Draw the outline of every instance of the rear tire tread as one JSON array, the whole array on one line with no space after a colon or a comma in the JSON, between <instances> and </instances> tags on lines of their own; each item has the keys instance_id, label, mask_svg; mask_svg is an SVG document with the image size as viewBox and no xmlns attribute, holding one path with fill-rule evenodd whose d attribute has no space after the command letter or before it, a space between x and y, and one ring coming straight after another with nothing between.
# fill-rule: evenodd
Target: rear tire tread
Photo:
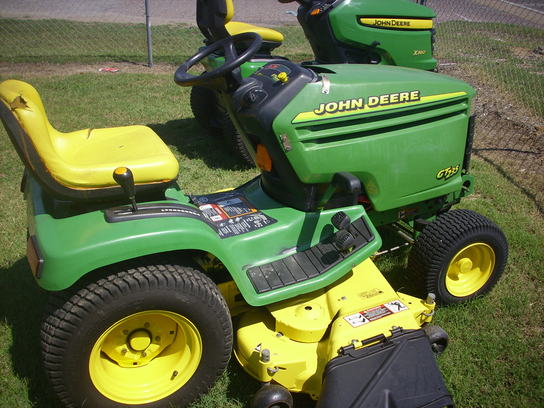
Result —
<instances>
[{"instance_id":1,"label":"rear tire tread","mask_svg":"<svg viewBox=\"0 0 544 408\"><path fill-rule=\"evenodd\" d=\"M78 290L72 295L68 290L53 295L50 300L41 330L41 343L44 365L52 387L63 404L70 408L76 405L65 388L63 372L63 350L69 342L71 337L76 334L81 323L89 313L94 313L111 300L128 292L142 292L159 288L175 291L183 291L197 296L211 308L218 316L225 313L229 315L228 306L213 282L205 275L191 267L181 267L177 265L151 265L144 267L140 267L116 273ZM210 386L224 370L230 358L233 340L232 331L232 324L230 319L221 319L221 328L227 345L225 349L216 372L207 374L191 393L197 395L206 391Z\"/></svg>"}]
</instances>

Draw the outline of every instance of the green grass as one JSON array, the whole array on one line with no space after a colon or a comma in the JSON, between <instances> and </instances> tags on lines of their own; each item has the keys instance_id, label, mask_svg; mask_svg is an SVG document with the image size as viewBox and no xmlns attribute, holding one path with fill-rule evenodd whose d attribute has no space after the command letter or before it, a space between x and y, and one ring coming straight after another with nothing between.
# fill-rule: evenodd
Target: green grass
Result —
<instances>
[{"instance_id":1,"label":"green grass","mask_svg":"<svg viewBox=\"0 0 544 408\"><path fill-rule=\"evenodd\" d=\"M544 30L516 25L493 23L477 23L461 21L451 21L439 24L437 30L437 58L441 61L449 61L461 64L464 70L468 70L476 74L488 83L493 84L516 98L516 102L520 103L541 117L544 116L544 105L541 101L544 97L544 56L536 50L544 44Z\"/></svg>"},{"instance_id":2,"label":"green grass","mask_svg":"<svg viewBox=\"0 0 544 408\"><path fill-rule=\"evenodd\" d=\"M72 62L85 63L109 61L125 61L142 63L147 61L147 49L145 24L134 24L79 22L60 20L34 20L0 19L0 33L2 37L0 44L0 61L12 63L65 63ZM180 24L152 26L154 62L179 64L193 54L199 47L203 46L203 37L197 27ZM304 40L301 27L274 27L283 33L287 39L281 54L297 60L311 57L311 49Z\"/></svg>"},{"instance_id":3,"label":"green grass","mask_svg":"<svg viewBox=\"0 0 544 408\"><path fill-rule=\"evenodd\" d=\"M442 370L459 407L535 407L544 405L543 323L544 303L541 299L544 263L544 223L533 203L490 164L474 158L474 173L477 179L476 194L463 202L461 206L481 212L494 220L503 228L510 242L510 262L503 278L489 296L466 305L440 309L435 321L447 330L451 338L450 349L439 359ZM87 74L63 77L34 78L30 80L42 92L51 121L61 130L140 123L151 125L171 147L181 160L180 183L187 193L202 193L240 184L256 174L255 170L246 168L233 158L228 147L219 140L206 139L194 121L187 104L188 90L174 86L169 75L143 75L117 74L111 77ZM3 130L0 134L0 285L0 371L1 407L53 407L56 403L43 376L39 362L38 335L41 313L47 296L33 282L25 260L25 205L18 190L22 167ZM544 43L543 30L495 24L452 22L439 25L439 58L462 63L463 68L514 96L535 113L542 116L542 58L532 58L531 50ZM146 62L145 28L143 24L78 23L55 20L3 20L0 24L4 40L0 45L0 62L51 62L49 63L119 61ZM171 25L153 27L156 62L178 63L202 44L199 30L187 26ZM195 407L242 407L257 386L232 362L228 371L209 394L196 403ZM405 253L377 260L380 268L397 287L409 287L414 275L405 271ZM281 27L287 39L280 53L298 60L308 59L311 54L299 27Z\"/></svg>"},{"instance_id":4,"label":"green grass","mask_svg":"<svg viewBox=\"0 0 544 408\"><path fill-rule=\"evenodd\" d=\"M435 321L451 335L450 347L439 360L444 376L459 408L535 407L544 405L543 321L544 309L542 290L544 263L544 221L532 202L484 161L473 159L473 172L476 177L476 194L463 201L462 206L478 211L491 218L502 227L510 242L510 260L503 278L491 294L466 305L439 309ZM180 183L187 193L202 193L240 184L254 176L257 171L243 167L231 154L228 147L220 141L206 137L196 124L188 106L188 90L174 85L170 75L119 74L115 75L84 74L80 75L25 78L40 90L52 124L63 131L79 128L141 123L151 125L169 145L180 159ZM3 129L0 133L0 291L0 384L1 394L0 407L56 407L56 402L43 375L40 363L38 330L46 296L34 283L25 259L25 204L19 191L19 182L23 168ZM193 406L198 408L213 407L241 408L258 385L243 373L233 361L213 390ZM379 267L397 288L407 286L414 278L414 273L405 271L405 253L378 259ZM301 399L297 408L307 406L307 400Z\"/></svg>"},{"instance_id":5,"label":"green grass","mask_svg":"<svg viewBox=\"0 0 544 408\"><path fill-rule=\"evenodd\" d=\"M489 295L465 305L439 309L436 322L446 329L450 337L450 346L440 360L440 364L450 389L459 407L535 407L544 404L543 321L544 304L541 290L543 281L544 253L542 246L544 239L542 216L531 202L513 185L496 172L494 168L481 160L474 159L472 171L476 178L476 194L463 201L459 207L475 210L494 220L504 231L509 241L510 255L508 266L498 285ZM399 271L399 264L390 260L379 266L391 280ZM395 259L402 265L404 259Z\"/></svg>"}]
</instances>

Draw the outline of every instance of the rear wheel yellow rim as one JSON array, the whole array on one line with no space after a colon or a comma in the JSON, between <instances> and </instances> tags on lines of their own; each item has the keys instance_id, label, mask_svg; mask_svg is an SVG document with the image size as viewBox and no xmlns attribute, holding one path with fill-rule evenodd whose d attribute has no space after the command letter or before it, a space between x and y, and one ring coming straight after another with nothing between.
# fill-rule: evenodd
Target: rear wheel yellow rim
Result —
<instances>
[{"instance_id":1,"label":"rear wheel yellow rim","mask_svg":"<svg viewBox=\"0 0 544 408\"><path fill-rule=\"evenodd\" d=\"M169 396L185 385L196 371L202 357L202 340L199 332L192 322L179 314L167 311L145 311L128 316L115 323L102 333L92 348L89 360L89 369L91 380L98 391L111 400L126 404L144 404L160 400Z\"/></svg>"},{"instance_id":2,"label":"rear wheel yellow rim","mask_svg":"<svg viewBox=\"0 0 544 408\"><path fill-rule=\"evenodd\" d=\"M494 250L487 244L479 242L467 246L461 249L453 258L449 264L446 275L445 282L448 292L457 297L463 297L472 295L481 289L489 280L495 267L496 257Z\"/></svg>"}]
</instances>

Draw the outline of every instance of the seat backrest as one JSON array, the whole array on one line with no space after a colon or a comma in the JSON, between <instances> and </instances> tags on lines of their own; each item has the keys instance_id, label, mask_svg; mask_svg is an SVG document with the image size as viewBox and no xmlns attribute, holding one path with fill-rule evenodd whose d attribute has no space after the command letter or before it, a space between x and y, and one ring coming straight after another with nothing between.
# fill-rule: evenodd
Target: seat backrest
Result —
<instances>
[{"instance_id":1,"label":"seat backrest","mask_svg":"<svg viewBox=\"0 0 544 408\"><path fill-rule=\"evenodd\" d=\"M59 133L51 125L46 116L44 107L38 92L30 85L24 82L15 80L8 80L0 83L0 118L17 152L25 166L26 171L45 189L58 198L73 200L87 199L90 191L72 189L61 184L54 178L43 159L47 157L49 161L61 160L54 147L53 138L55 133Z\"/></svg>"},{"instance_id":2,"label":"seat backrest","mask_svg":"<svg viewBox=\"0 0 544 408\"><path fill-rule=\"evenodd\" d=\"M62 163L64 159L56 152L55 143L62 142L63 133L56 131L48 121L42 101L37 91L30 85L24 82L15 80L8 80L0 83L0 118L17 152L25 166L26 171L46 190L55 197L66 200L75 201L99 201L117 199L124 197L123 189L119 186L113 186L105 188L75 188L63 184L53 176L51 169ZM155 191L158 187L167 186L169 182L138 185L136 187L137 192Z\"/></svg>"},{"instance_id":3,"label":"seat backrest","mask_svg":"<svg viewBox=\"0 0 544 408\"><path fill-rule=\"evenodd\" d=\"M227 13L225 19L225 24L226 24L231 21L234 16L234 7L233 0L225 0L225 2Z\"/></svg>"},{"instance_id":4,"label":"seat backrest","mask_svg":"<svg viewBox=\"0 0 544 408\"><path fill-rule=\"evenodd\" d=\"M0 98L10 109L12 113L22 126L33 145L41 156L49 158L53 161L59 159L54 144L54 136L58 133L51 125L47 118L43 103L37 91L30 84L16 80L8 80L0 83Z\"/></svg>"},{"instance_id":5,"label":"seat backrest","mask_svg":"<svg viewBox=\"0 0 544 408\"><path fill-rule=\"evenodd\" d=\"M229 34L225 26L226 23L231 20L234 14L234 9L232 0L197 0L197 24L200 30L209 42L214 42L229 36Z\"/></svg>"}]
</instances>

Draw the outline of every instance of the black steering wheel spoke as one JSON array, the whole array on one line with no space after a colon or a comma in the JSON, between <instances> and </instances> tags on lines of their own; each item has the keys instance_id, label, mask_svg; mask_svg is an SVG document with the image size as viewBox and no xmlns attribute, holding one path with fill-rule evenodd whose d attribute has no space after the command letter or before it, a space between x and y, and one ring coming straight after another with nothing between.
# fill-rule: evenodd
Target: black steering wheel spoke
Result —
<instances>
[{"instance_id":1,"label":"black steering wheel spoke","mask_svg":"<svg viewBox=\"0 0 544 408\"><path fill-rule=\"evenodd\" d=\"M177 84L181 86L195 86L195 85L212 88L217 88L221 81L216 80L230 76L238 80L242 79L237 68L249 60L260 48L262 43L262 39L257 33L249 32L229 37L222 39L202 48L194 55L180 65L176 71L174 79ZM197 76L188 73L189 69L220 49L223 50L225 61L221 66ZM235 46L240 43L239 49Z\"/></svg>"},{"instance_id":2,"label":"black steering wheel spoke","mask_svg":"<svg viewBox=\"0 0 544 408\"><path fill-rule=\"evenodd\" d=\"M235 61L238 56L238 53L236 48L234 42L230 41L223 45L223 49L225 58L225 61L228 62Z\"/></svg>"}]
</instances>

